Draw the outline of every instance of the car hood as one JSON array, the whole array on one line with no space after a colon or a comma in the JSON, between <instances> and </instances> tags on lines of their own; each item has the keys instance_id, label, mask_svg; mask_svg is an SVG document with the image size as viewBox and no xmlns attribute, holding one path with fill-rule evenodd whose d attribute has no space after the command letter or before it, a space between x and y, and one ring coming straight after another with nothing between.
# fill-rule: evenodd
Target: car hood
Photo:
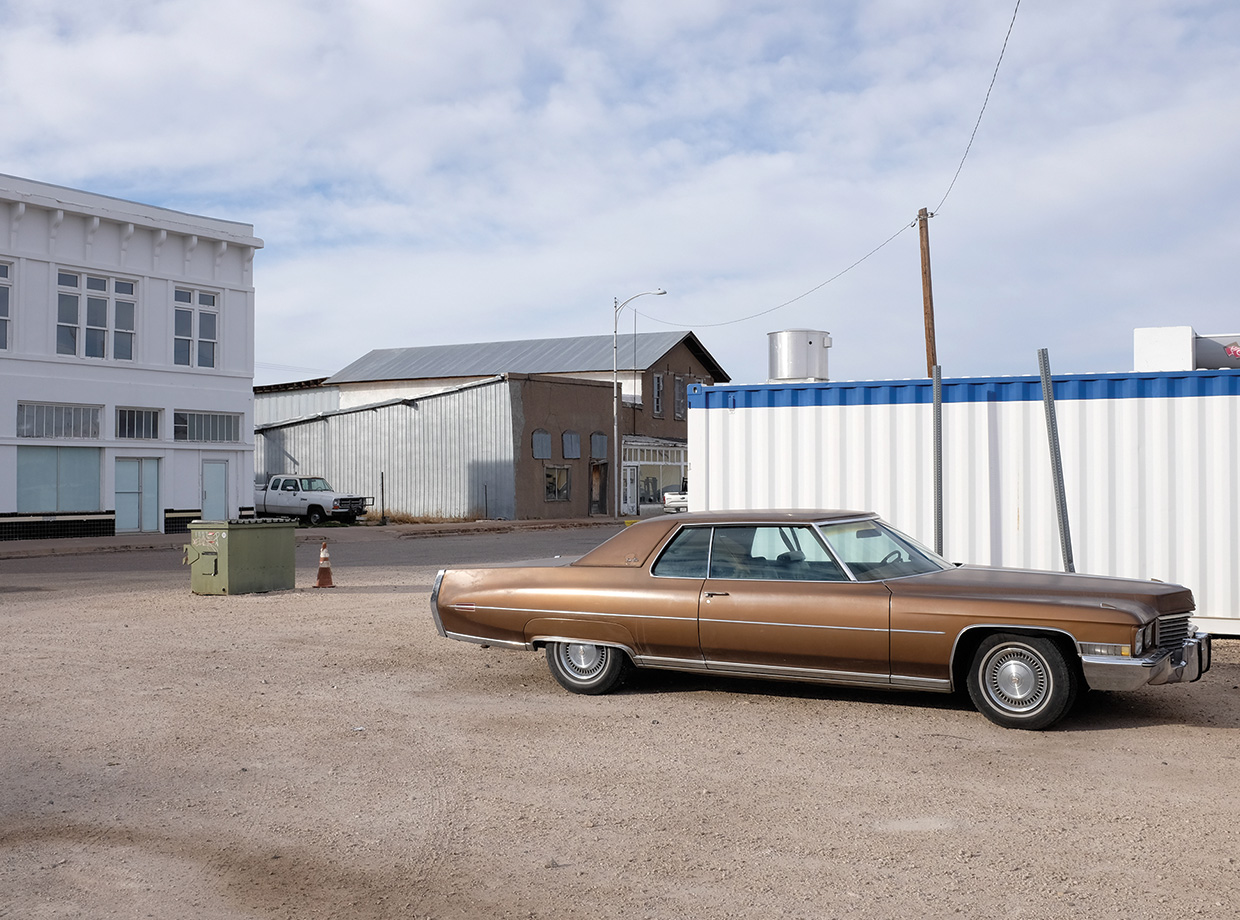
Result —
<instances>
[{"instance_id":1,"label":"car hood","mask_svg":"<svg viewBox=\"0 0 1240 920\"><path fill-rule=\"evenodd\" d=\"M1098 606L1104 603L1117 607L1140 606L1153 609L1157 615L1188 612L1195 608L1192 592L1183 586L1169 583L1105 576L966 565L938 572L884 582L894 596L906 597L919 596L984 598L1051 603L1069 603Z\"/></svg>"}]
</instances>

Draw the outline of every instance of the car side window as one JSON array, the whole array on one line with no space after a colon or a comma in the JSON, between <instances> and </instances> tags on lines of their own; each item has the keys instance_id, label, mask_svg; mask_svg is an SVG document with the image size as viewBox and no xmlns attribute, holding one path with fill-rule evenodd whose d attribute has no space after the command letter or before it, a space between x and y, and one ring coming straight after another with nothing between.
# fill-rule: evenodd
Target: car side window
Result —
<instances>
[{"instance_id":1,"label":"car side window","mask_svg":"<svg viewBox=\"0 0 1240 920\"><path fill-rule=\"evenodd\" d=\"M673 537L652 568L652 575L665 577L705 578L710 545L711 527L686 527Z\"/></svg>"},{"instance_id":2,"label":"car side window","mask_svg":"<svg viewBox=\"0 0 1240 920\"><path fill-rule=\"evenodd\" d=\"M771 526L721 527L716 529L711 555L710 578L767 580L824 581L846 581L845 574L810 526Z\"/></svg>"},{"instance_id":3,"label":"car side window","mask_svg":"<svg viewBox=\"0 0 1240 920\"><path fill-rule=\"evenodd\" d=\"M298 491L297 481L293 479L286 479L282 487L282 491L287 491L294 492Z\"/></svg>"}]
</instances>

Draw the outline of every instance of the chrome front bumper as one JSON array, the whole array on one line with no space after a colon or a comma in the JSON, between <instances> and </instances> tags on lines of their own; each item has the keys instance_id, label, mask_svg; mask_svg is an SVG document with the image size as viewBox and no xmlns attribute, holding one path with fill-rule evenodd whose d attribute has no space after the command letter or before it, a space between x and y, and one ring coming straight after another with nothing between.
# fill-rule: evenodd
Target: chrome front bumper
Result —
<instances>
[{"instance_id":1,"label":"chrome front bumper","mask_svg":"<svg viewBox=\"0 0 1240 920\"><path fill-rule=\"evenodd\" d=\"M1199 632L1185 640L1180 650L1168 650L1155 657L1135 658L1081 655L1082 668L1086 682L1094 690L1132 690L1143 686L1196 681L1210 668L1212 653L1211 638L1207 633Z\"/></svg>"}]
</instances>

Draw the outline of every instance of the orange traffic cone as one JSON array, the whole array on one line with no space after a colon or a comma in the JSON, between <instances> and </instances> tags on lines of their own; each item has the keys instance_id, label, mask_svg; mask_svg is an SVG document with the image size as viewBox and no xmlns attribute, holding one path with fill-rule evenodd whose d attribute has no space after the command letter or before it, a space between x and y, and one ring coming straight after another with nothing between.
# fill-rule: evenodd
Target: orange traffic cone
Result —
<instances>
[{"instance_id":1,"label":"orange traffic cone","mask_svg":"<svg viewBox=\"0 0 1240 920\"><path fill-rule=\"evenodd\" d=\"M330 588L334 587L331 571L330 559L327 547L327 542L323 540L320 556L318 575L314 588Z\"/></svg>"}]
</instances>

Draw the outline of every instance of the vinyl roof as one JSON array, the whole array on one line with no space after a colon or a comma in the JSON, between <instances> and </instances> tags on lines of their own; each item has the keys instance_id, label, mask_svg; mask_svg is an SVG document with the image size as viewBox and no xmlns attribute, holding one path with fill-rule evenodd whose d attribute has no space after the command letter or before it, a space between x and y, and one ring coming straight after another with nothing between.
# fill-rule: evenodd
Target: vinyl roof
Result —
<instances>
[{"instance_id":1,"label":"vinyl roof","mask_svg":"<svg viewBox=\"0 0 1240 920\"><path fill-rule=\"evenodd\" d=\"M328 379L327 384L481 376L506 373L537 374L577 373L612 371L613 341L610 335L584 337L379 349L373 350ZM653 365L682 341L717 383L726 383L731 379L689 330L618 335L616 353L618 369L624 371L643 370Z\"/></svg>"}]
</instances>

